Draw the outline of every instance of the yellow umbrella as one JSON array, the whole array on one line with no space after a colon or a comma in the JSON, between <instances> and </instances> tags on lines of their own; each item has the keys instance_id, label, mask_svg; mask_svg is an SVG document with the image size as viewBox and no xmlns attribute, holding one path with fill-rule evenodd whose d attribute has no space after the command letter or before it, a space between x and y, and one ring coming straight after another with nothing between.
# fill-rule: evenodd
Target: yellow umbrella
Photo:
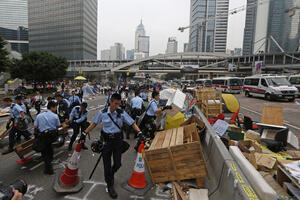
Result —
<instances>
[{"instance_id":1,"label":"yellow umbrella","mask_svg":"<svg viewBox=\"0 0 300 200\"><path fill-rule=\"evenodd\" d=\"M13 82L15 81L11 80L6 83L10 84L15 83Z\"/></svg>"},{"instance_id":2,"label":"yellow umbrella","mask_svg":"<svg viewBox=\"0 0 300 200\"><path fill-rule=\"evenodd\" d=\"M82 76L78 76L73 79L75 80L86 80L86 78Z\"/></svg>"}]
</instances>

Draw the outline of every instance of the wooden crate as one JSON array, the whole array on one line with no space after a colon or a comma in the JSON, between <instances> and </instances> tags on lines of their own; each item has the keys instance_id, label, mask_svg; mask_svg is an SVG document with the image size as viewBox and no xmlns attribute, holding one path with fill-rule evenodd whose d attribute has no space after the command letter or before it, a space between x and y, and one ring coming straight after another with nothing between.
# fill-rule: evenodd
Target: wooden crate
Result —
<instances>
[{"instance_id":1,"label":"wooden crate","mask_svg":"<svg viewBox=\"0 0 300 200\"><path fill-rule=\"evenodd\" d=\"M25 156L29 157L30 155L34 154L33 147L32 149L33 145L33 143L37 140L35 139L31 139L15 147L14 150L21 160L25 160L26 158Z\"/></svg>"},{"instance_id":2,"label":"wooden crate","mask_svg":"<svg viewBox=\"0 0 300 200\"><path fill-rule=\"evenodd\" d=\"M197 90L195 90L194 95L198 103L199 102L201 105L202 103L203 97L203 93L213 93L217 91L213 88L201 88Z\"/></svg>"},{"instance_id":3,"label":"wooden crate","mask_svg":"<svg viewBox=\"0 0 300 200\"><path fill-rule=\"evenodd\" d=\"M206 117L213 116L215 117L221 113L222 113L222 92L216 90L213 92L202 93L202 103L201 108L202 112Z\"/></svg>"},{"instance_id":4,"label":"wooden crate","mask_svg":"<svg viewBox=\"0 0 300 200\"><path fill-rule=\"evenodd\" d=\"M206 165L204 158L200 141L197 128L195 123L182 127L171 129L157 133L149 149L145 151L145 158L148 170L152 180L154 184L163 182L196 178L208 176Z\"/></svg>"},{"instance_id":5,"label":"wooden crate","mask_svg":"<svg viewBox=\"0 0 300 200\"><path fill-rule=\"evenodd\" d=\"M0 125L0 140L4 139L9 133L9 130L6 129L6 123L4 123L4 125L3 123L1 127Z\"/></svg>"}]
</instances>

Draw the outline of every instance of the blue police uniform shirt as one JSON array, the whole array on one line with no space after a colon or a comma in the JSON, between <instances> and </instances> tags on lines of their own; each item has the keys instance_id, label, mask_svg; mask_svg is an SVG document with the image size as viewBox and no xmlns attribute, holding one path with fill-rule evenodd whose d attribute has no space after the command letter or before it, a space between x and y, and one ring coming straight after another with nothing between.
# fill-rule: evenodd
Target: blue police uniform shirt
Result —
<instances>
[{"instance_id":1,"label":"blue police uniform shirt","mask_svg":"<svg viewBox=\"0 0 300 200\"><path fill-rule=\"evenodd\" d=\"M43 132L47 130L49 131L54 130L56 130L57 127L61 125L58 115L49 110L46 112L42 113L38 115L34 123L34 126L38 127L40 132Z\"/></svg>"},{"instance_id":2,"label":"blue police uniform shirt","mask_svg":"<svg viewBox=\"0 0 300 200\"><path fill-rule=\"evenodd\" d=\"M87 109L85 113L81 113L81 117L80 115L81 109L80 111L80 106L76 106L72 109L69 119L71 122L73 119L77 119L75 121L76 123L80 123L86 120L87 118L88 113Z\"/></svg>"},{"instance_id":3,"label":"blue police uniform shirt","mask_svg":"<svg viewBox=\"0 0 300 200\"><path fill-rule=\"evenodd\" d=\"M65 99L62 100L65 101L67 104L69 109L70 105L71 105L69 100Z\"/></svg>"},{"instance_id":4,"label":"blue police uniform shirt","mask_svg":"<svg viewBox=\"0 0 300 200\"><path fill-rule=\"evenodd\" d=\"M132 99L131 100L131 107L134 108L138 109L142 109L143 99L141 97L137 96Z\"/></svg>"},{"instance_id":5,"label":"blue police uniform shirt","mask_svg":"<svg viewBox=\"0 0 300 200\"><path fill-rule=\"evenodd\" d=\"M141 93L140 94L141 98L144 100L148 100L148 94L144 92L143 92Z\"/></svg>"},{"instance_id":6,"label":"blue police uniform shirt","mask_svg":"<svg viewBox=\"0 0 300 200\"><path fill-rule=\"evenodd\" d=\"M70 105L71 104L72 106L72 103L77 102L79 104L81 104L81 102L80 98L76 95L72 96L69 98Z\"/></svg>"},{"instance_id":7,"label":"blue police uniform shirt","mask_svg":"<svg viewBox=\"0 0 300 200\"><path fill-rule=\"evenodd\" d=\"M27 111L26 107L23 103L20 105L23 110L24 113L27 113Z\"/></svg>"},{"instance_id":8,"label":"blue police uniform shirt","mask_svg":"<svg viewBox=\"0 0 300 200\"><path fill-rule=\"evenodd\" d=\"M15 103L13 103L12 105L11 103L10 110L10 114L11 118L15 119L18 118L22 118L21 113L22 112L24 112L21 106Z\"/></svg>"},{"instance_id":9,"label":"blue police uniform shirt","mask_svg":"<svg viewBox=\"0 0 300 200\"><path fill-rule=\"evenodd\" d=\"M149 104L148 107L148 109L146 113L148 116L155 116L155 113L158 109L158 105L156 100L154 99L152 99Z\"/></svg>"},{"instance_id":10,"label":"blue police uniform shirt","mask_svg":"<svg viewBox=\"0 0 300 200\"><path fill-rule=\"evenodd\" d=\"M94 118L94 123L98 124L102 122L103 124L103 131L108 134L113 134L118 133L121 131L112 121L108 115L109 114L110 114L114 121L122 128L124 121L127 125L132 126L130 125L134 124L134 120L124 111L123 112L120 116L121 117L117 117L118 113L115 110L112 114L109 107L107 110L107 112L103 112L101 109L99 112Z\"/></svg>"}]
</instances>

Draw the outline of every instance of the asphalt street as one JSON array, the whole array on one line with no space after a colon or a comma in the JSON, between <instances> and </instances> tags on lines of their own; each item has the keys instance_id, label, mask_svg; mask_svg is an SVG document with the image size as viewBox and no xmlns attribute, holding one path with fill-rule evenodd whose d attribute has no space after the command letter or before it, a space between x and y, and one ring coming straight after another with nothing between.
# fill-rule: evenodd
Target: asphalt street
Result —
<instances>
[{"instance_id":1,"label":"asphalt street","mask_svg":"<svg viewBox=\"0 0 300 200\"><path fill-rule=\"evenodd\" d=\"M55 179L55 175L43 175L44 165L40 158L40 154L33 154L33 161L24 165L20 165L16 162L19 158L14 152L4 156L0 155L0 180L9 184L19 178L26 180L29 186L28 191L24 198L26 200L46 200L54 199L85 200L94 200L98 199L105 200L110 198L105 190L103 163L101 161L92 179L87 180L97 160L99 155L94 153L90 150L81 151L80 165L80 169L82 173L84 181L84 187L79 193L66 195L57 194L53 189L53 182ZM300 98L294 102L272 101L267 101L261 98L249 98L242 95L236 95L240 103L242 113L251 117L256 121L260 122L262 110L264 105L269 105L282 106L284 115L285 125L289 127L297 136L300 136ZM132 134L129 142L131 146L130 150L123 155L121 168L116 175L115 184L115 188L119 195L120 200L144 199L149 200L165 200L170 199L170 192L164 192L158 187L154 187L143 197L139 197L123 189L120 185L128 181L131 175L137 155L134 150L135 141ZM55 149L55 157L53 163L55 171L64 169L71 154L67 149L68 140L63 148ZM89 115L88 116L90 122L103 106L105 98L102 94L93 100L88 100ZM88 146L100 136L100 128L99 126L91 132L91 140L87 140ZM8 143L8 138L0 142L0 152L4 151ZM1 118L0 123L5 123L8 118ZM146 172L146 179L149 184L150 178Z\"/></svg>"},{"instance_id":2,"label":"asphalt street","mask_svg":"<svg viewBox=\"0 0 300 200\"><path fill-rule=\"evenodd\" d=\"M264 105L265 106L278 106L283 107L284 126L287 126L296 136L300 137L300 98L298 98L293 102L289 102L284 100L272 101L265 100L264 98L256 97L246 97L242 94L238 95L236 95L240 103L241 108L240 112L245 115L250 116L253 120L257 122L261 122L261 118Z\"/></svg>"},{"instance_id":3,"label":"asphalt street","mask_svg":"<svg viewBox=\"0 0 300 200\"><path fill-rule=\"evenodd\" d=\"M1 181L8 183L14 182L16 179L23 178L29 185L28 191L23 200L46 200L54 199L85 200L107 200L111 199L105 189L103 165L102 160L99 164L92 179L88 181L88 178L97 160L99 155L94 153L90 150L85 150L81 152L80 165L80 169L82 173L84 182L84 187L80 192L70 195L61 195L56 193L53 189L53 182L55 178L55 175L43 175L44 165L40 158L40 154L33 155L33 161L21 166L16 162L19 158L14 152L4 156L0 155L0 173ZM133 148L135 144L135 141L132 134L129 142L131 146L129 150L123 156L121 169L115 174L115 188L119 195L118 199L123 200L145 199L150 200L165 200L169 199L169 192L164 192L158 187L152 187L144 197L139 197L134 194L124 190L121 186L124 182L128 181L132 173L136 158L137 155ZM55 157L53 162L54 170L57 171L64 168L71 155L67 149L68 141L63 148L55 149ZM105 102L105 97L101 95L92 100L87 100L89 112L88 119L91 121ZM91 133L91 140L86 139L88 146L100 136L100 128L98 125ZM8 143L8 138L0 142L1 153L5 149ZM150 179L146 173L146 179L149 185ZM1 122L4 123L5 119L1 117Z\"/></svg>"}]
</instances>

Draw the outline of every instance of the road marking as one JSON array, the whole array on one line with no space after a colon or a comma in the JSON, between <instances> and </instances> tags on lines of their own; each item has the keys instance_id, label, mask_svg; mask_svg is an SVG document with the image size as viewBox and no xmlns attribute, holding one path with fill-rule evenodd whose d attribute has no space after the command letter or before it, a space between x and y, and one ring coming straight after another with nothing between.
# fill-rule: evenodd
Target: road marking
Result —
<instances>
[{"instance_id":1,"label":"road marking","mask_svg":"<svg viewBox=\"0 0 300 200\"><path fill-rule=\"evenodd\" d=\"M32 171L37 168L43 165L45 163L43 161L39 163L31 168L30 167L30 171ZM63 153L65 151L61 151L59 152L54 155L54 157L55 157Z\"/></svg>"},{"instance_id":2,"label":"road marking","mask_svg":"<svg viewBox=\"0 0 300 200\"><path fill-rule=\"evenodd\" d=\"M298 130L300 130L300 127L298 127L294 125L290 124L290 122L288 121L284 121L284 124ZM253 113L258 114L256 115L262 116L262 114L257 112L245 107L241 106L241 108Z\"/></svg>"}]
</instances>

